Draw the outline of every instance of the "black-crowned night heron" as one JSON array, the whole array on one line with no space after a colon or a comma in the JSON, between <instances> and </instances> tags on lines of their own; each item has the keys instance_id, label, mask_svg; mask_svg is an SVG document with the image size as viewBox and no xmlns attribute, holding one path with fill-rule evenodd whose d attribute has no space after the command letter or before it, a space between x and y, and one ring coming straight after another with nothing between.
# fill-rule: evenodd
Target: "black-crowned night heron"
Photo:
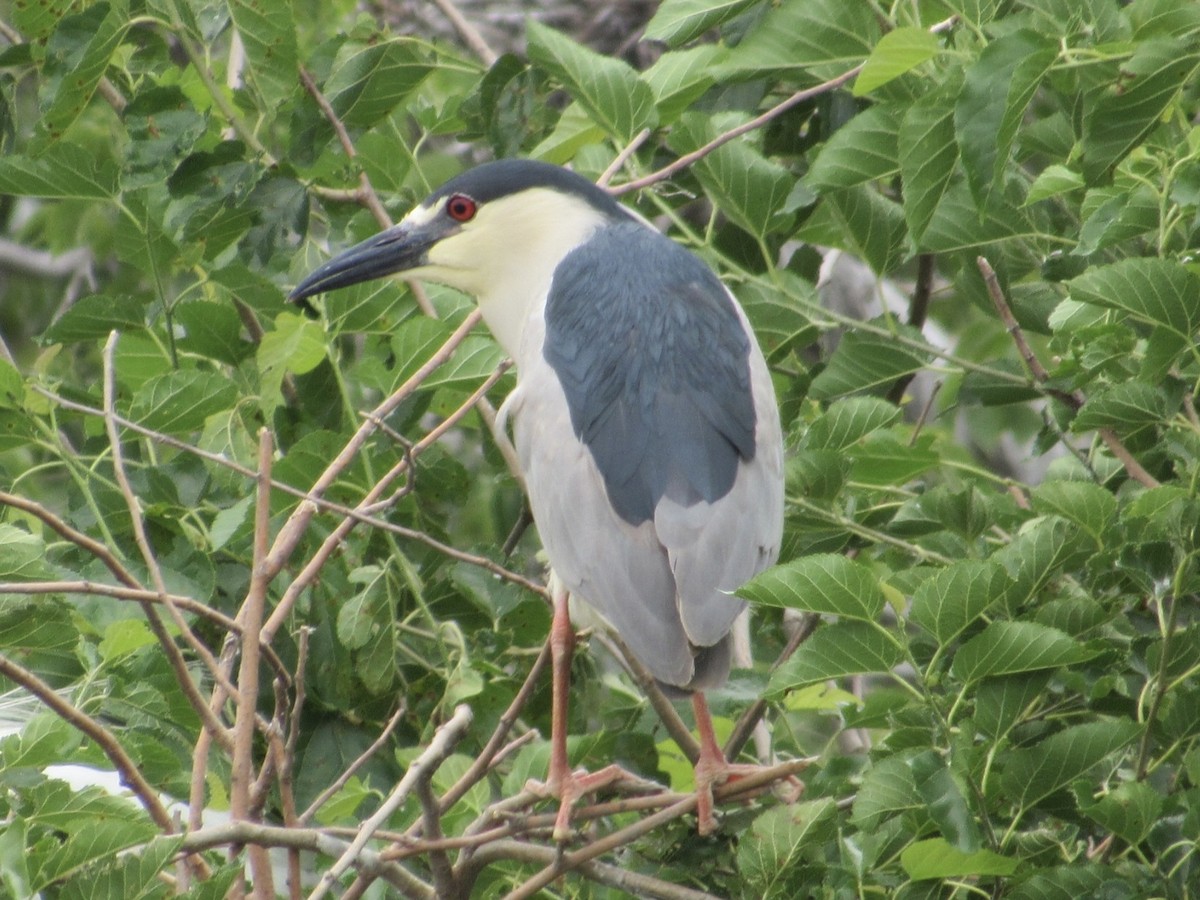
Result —
<instances>
[{"instance_id":1,"label":"black-crowned night heron","mask_svg":"<svg viewBox=\"0 0 1200 900\"><path fill-rule=\"evenodd\" d=\"M714 828L711 787L732 773L716 740L702 689L722 683L730 670L732 625L745 606L732 592L778 557L783 511L782 442L777 405L765 360L739 305L707 265L586 179L560 167L533 161L505 160L479 166L448 181L397 224L321 265L294 290L292 300L394 273L449 285L475 296L490 331L516 363L517 385L501 410L510 417L533 515L554 574L552 752L546 792L562 799L557 834L567 831L570 805L581 795L620 777L616 766L591 774L570 771L566 753L565 715L573 634L568 616L568 590L599 611L660 683L692 695L702 753L696 767L700 830Z\"/></svg>"}]
</instances>

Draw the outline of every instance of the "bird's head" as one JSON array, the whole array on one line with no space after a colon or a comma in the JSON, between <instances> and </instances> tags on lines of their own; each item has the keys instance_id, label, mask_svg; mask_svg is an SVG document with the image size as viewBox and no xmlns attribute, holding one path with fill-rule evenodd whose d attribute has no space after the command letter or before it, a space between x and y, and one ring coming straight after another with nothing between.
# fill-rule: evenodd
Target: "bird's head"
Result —
<instances>
[{"instance_id":1,"label":"bird's head","mask_svg":"<svg viewBox=\"0 0 1200 900\"><path fill-rule=\"evenodd\" d=\"M606 222L623 219L631 215L608 194L577 173L547 163L523 160L500 160L468 170L440 187L395 225L330 259L307 276L294 290L289 298L297 303L319 293L398 273L453 286L478 298L487 317L489 305L514 308L548 287L553 271L562 258Z\"/></svg>"}]
</instances>

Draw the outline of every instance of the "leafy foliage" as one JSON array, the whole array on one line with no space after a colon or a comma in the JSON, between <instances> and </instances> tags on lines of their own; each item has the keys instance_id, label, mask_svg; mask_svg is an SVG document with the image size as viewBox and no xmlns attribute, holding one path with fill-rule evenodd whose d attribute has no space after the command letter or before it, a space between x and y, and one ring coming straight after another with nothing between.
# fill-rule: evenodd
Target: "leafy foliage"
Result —
<instances>
[{"instance_id":1,"label":"leafy foliage","mask_svg":"<svg viewBox=\"0 0 1200 900\"><path fill-rule=\"evenodd\" d=\"M513 384L496 345L472 325L470 300L440 287L379 282L328 295L313 320L286 304L287 289L331 252L373 233L450 175L486 154L541 156L597 177L627 148L614 183L643 185L627 202L712 262L743 301L769 355L789 437L787 532L781 562L741 590L754 606L754 663L711 698L722 730L764 697L776 754L812 758L802 802L726 807L721 833L702 840L682 813L654 828L643 811L595 806L601 834L627 828L620 868L602 859L563 882L566 896L616 896L622 868L652 897L682 885L723 897L1195 897L1200 877L1200 569L1199 269L1200 177L1200 7L1190 0L849 3L832 0L662 0L643 31L651 63L586 46L565 32L531 21L525 51L485 63L453 41L404 37L337 4L114 2L12 4L0 60L0 285L0 684L43 708L0 742L0 885L11 896L163 897L173 893L163 875L189 859L177 896L222 897L243 871L213 848L247 846L258 890L268 892L261 846L320 851L311 866L342 884L383 879L408 896L533 894L556 875L546 816L531 815L462 851L411 842L395 861L360 853L355 876L329 858L409 772L425 773L386 818L392 832L478 836L496 808L545 771L549 686L528 677L548 628L536 534L501 551L524 507L489 410ZM684 788L690 773L636 684L608 661L602 630L575 664L572 761L597 768L609 762ZM861 258L889 305L851 312L823 285L821 248ZM69 787L46 767L67 762L118 770L137 802ZM232 812L233 824L174 832L164 796Z\"/></svg>"}]
</instances>

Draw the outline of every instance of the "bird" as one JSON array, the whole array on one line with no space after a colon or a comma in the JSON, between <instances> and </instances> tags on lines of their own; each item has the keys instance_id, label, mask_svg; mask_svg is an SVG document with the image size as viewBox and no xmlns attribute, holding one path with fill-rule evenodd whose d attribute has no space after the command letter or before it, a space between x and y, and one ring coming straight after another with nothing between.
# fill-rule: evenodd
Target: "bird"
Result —
<instances>
[{"instance_id":1,"label":"bird","mask_svg":"<svg viewBox=\"0 0 1200 900\"><path fill-rule=\"evenodd\" d=\"M537 160L500 159L465 170L436 189L399 222L319 265L292 290L290 300L304 304L315 294L391 275L440 283L474 296L489 331L515 364L516 385L501 406L499 420L510 425L534 521L550 566L552 681L551 755L547 780L534 787L561 802L554 837L569 836L570 807L582 797L627 775L615 765L596 772L572 771L566 754L566 721L573 633L567 601L572 594L600 614L666 691L691 698L701 750L695 765L699 832L716 830L711 788L749 767L728 763L716 739L704 691L722 685L731 669L731 628L747 604L732 592L777 560L783 527L783 442L778 407L767 363L741 305L706 262L599 186L568 168Z\"/></svg>"}]
</instances>

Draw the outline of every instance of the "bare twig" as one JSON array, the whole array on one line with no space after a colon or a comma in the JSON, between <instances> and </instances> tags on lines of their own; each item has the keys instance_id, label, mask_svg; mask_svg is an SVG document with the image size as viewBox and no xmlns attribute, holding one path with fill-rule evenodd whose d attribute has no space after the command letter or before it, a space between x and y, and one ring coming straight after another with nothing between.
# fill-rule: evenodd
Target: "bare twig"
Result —
<instances>
[{"instance_id":1,"label":"bare twig","mask_svg":"<svg viewBox=\"0 0 1200 900\"><path fill-rule=\"evenodd\" d=\"M253 775L253 739L259 689L259 636L262 625L270 576L264 564L269 538L270 514L270 476L274 443L269 430L263 427L259 432L258 468L252 562L248 592L238 616L243 628L231 762L230 814L233 820L249 820L251 782ZM249 852L255 895L265 898L274 897L270 861L263 847L251 844Z\"/></svg>"},{"instance_id":2,"label":"bare twig","mask_svg":"<svg viewBox=\"0 0 1200 900\"><path fill-rule=\"evenodd\" d=\"M997 312L1006 328L1036 383L1045 386L1051 377L1030 346L1005 297L995 272L986 258L979 255L976 261ZM1161 483L1150 474L1128 450L1115 432L1110 428L1099 428L1097 432L1114 457L1120 462L1130 477L1147 487L1157 487ZM1082 391L1077 389L1070 392L1047 388L1047 392L1062 400L1077 411L1084 405L1086 399Z\"/></svg>"},{"instance_id":3,"label":"bare twig","mask_svg":"<svg viewBox=\"0 0 1200 900\"><path fill-rule=\"evenodd\" d=\"M191 832L183 837L181 851L193 853L234 843L307 850L335 858L345 853L350 845L317 829L279 827L243 821L237 821ZM436 900L433 889L400 865L381 859L377 853L364 848L356 853L354 865L359 872L368 872L389 882L406 896L426 900Z\"/></svg>"},{"instance_id":4,"label":"bare twig","mask_svg":"<svg viewBox=\"0 0 1200 900\"><path fill-rule=\"evenodd\" d=\"M445 813L485 775L536 686L550 659L550 645L547 639L521 687L501 717L491 737L468 769L446 792L439 800L440 811ZM408 833L412 835L420 833L415 825Z\"/></svg>"},{"instance_id":5,"label":"bare twig","mask_svg":"<svg viewBox=\"0 0 1200 900\"><path fill-rule=\"evenodd\" d=\"M103 352L103 396L105 425L110 443L114 472L129 513L136 543L153 580L156 592L185 640L205 663L216 678L220 678L220 672L211 653L195 634L186 620L170 600L162 573L146 535L139 501L132 489L125 471L121 441L113 415L115 408L115 371L114 358L119 332L113 330L106 342ZM231 746L231 738L226 728L209 708L189 672L181 651L167 631L153 604L145 602L139 603L150 627L174 671L181 690L206 727L223 746Z\"/></svg>"},{"instance_id":6,"label":"bare twig","mask_svg":"<svg viewBox=\"0 0 1200 900\"><path fill-rule=\"evenodd\" d=\"M298 818L299 824L307 824L326 802L338 792L387 742L407 711L407 704L402 702L377 737L365 751L361 754L341 773L335 781L321 792Z\"/></svg>"},{"instance_id":7,"label":"bare twig","mask_svg":"<svg viewBox=\"0 0 1200 900\"><path fill-rule=\"evenodd\" d=\"M309 896L309 900L317 900L326 895L339 878L353 865L373 835L404 801L427 771L437 767L467 730L473 717L470 708L464 704L457 707L452 717L440 727L429 744L411 764L405 774L376 813L363 823L356 837L333 865L323 873L321 879Z\"/></svg>"},{"instance_id":8,"label":"bare twig","mask_svg":"<svg viewBox=\"0 0 1200 900\"><path fill-rule=\"evenodd\" d=\"M455 29L468 47L486 66L491 67L498 60L498 55L487 43L481 34L453 4L450 0L433 0Z\"/></svg>"},{"instance_id":9,"label":"bare twig","mask_svg":"<svg viewBox=\"0 0 1200 900\"><path fill-rule=\"evenodd\" d=\"M672 702L663 692L653 675L613 631L595 634L598 640L608 645L617 659L622 660L633 678L645 695L671 737L693 765L699 757L700 751L699 744L690 729L677 712Z\"/></svg>"},{"instance_id":10,"label":"bare twig","mask_svg":"<svg viewBox=\"0 0 1200 900\"><path fill-rule=\"evenodd\" d=\"M764 716L768 707L767 700L759 698L740 715L723 749L727 759L735 759L749 739L758 723ZM815 630L820 620L818 615L809 613L802 618L800 627L792 634L784 648L771 666L773 672L791 657L799 647Z\"/></svg>"},{"instance_id":11,"label":"bare twig","mask_svg":"<svg viewBox=\"0 0 1200 900\"><path fill-rule=\"evenodd\" d=\"M835 90L855 78L862 71L863 64L859 64L835 77L815 86L797 91L781 102L760 115L719 135L698 149L682 156L660 169L644 177L609 188L610 193L618 196L662 182L707 156L723 145L745 134L762 127L797 105L810 99ZM948 30L958 20L956 15L929 27L928 32L937 33Z\"/></svg>"},{"instance_id":12,"label":"bare twig","mask_svg":"<svg viewBox=\"0 0 1200 900\"><path fill-rule=\"evenodd\" d=\"M299 66L299 75L301 83L334 129L346 155L352 161L356 160L357 153L346 127L304 66ZM359 188L354 194L354 199L369 209L381 228L389 228L393 223L374 189L365 170L359 168Z\"/></svg>"},{"instance_id":13,"label":"bare twig","mask_svg":"<svg viewBox=\"0 0 1200 900\"><path fill-rule=\"evenodd\" d=\"M359 453L368 438L375 430L375 420L384 419L398 406L414 393L423 381L450 357L482 317L476 310L469 314L437 351L393 393L375 408L317 480L308 493L313 497L321 497ZM264 564L269 578L277 574L295 549L318 507L309 500L299 504L281 528ZM317 571L310 562L306 569L285 592L264 627L264 637L269 643L286 619L299 595L296 584L315 577ZM354 525L343 522L345 533Z\"/></svg>"},{"instance_id":14,"label":"bare twig","mask_svg":"<svg viewBox=\"0 0 1200 900\"><path fill-rule=\"evenodd\" d=\"M618 173L628 160L647 139L651 133L650 129L644 128L621 150L597 180L596 184L601 187L607 187L612 178Z\"/></svg>"},{"instance_id":15,"label":"bare twig","mask_svg":"<svg viewBox=\"0 0 1200 900\"><path fill-rule=\"evenodd\" d=\"M316 508L351 518L357 522L419 542L455 559L485 569L500 578L546 597L545 588L487 558L450 548L427 535L374 516L367 511L346 506L278 480L272 480L272 489L308 502ZM194 455L249 478L255 478L254 470L218 453L210 452L122 417L114 414L113 419L123 427L157 442ZM78 532L73 532L74 537L67 537L74 542L85 541L79 545L100 557L113 572L126 571L105 546ZM34 390L66 409L103 417L103 411L71 400L39 387ZM38 504L0 490L0 502L20 508L42 509ZM130 574L130 581L120 580L134 587L141 587ZM479 412L484 413L484 401L480 401Z\"/></svg>"},{"instance_id":16,"label":"bare twig","mask_svg":"<svg viewBox=\"0 0 1200 900\"><path fill-rule=\"evenodd\" d=\"M592 860L580 863L577 867L579 873L594 881L611 887L630 897L649 898L656 900L721 900L717 895L669 883L660 879L637 873L629 869ZM559 856L558 848L509 839L499 839L488 845L488 855L497 859L507 859L553 867Z\"/></svg>"}]
</instances>

